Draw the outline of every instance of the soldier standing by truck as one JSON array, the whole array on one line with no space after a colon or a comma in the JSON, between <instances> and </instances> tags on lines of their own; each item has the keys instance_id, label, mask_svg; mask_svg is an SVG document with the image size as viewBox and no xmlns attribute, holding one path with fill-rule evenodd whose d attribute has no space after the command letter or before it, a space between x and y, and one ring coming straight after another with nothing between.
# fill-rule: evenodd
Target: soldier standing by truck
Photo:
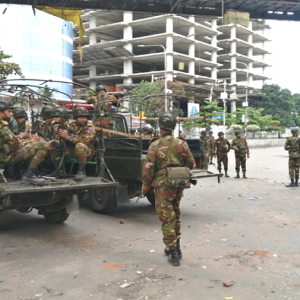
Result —
<instances>
[{"instance_id":1,"label":"soldier standing by truck","mask_svg":"<svg viewBox=\"0 0 300 300\"><path fill-rule=\"evenodd\" d=\"M235 178L240 178L240 166L241 166L243 174L243 178L247 178L246 175L246 161L250 156L249 150L246 138L245 137L241 137L241 131L237 130L239 131L235 131L235 136L237 137L233 139L231 145L231 149L234 149L235 151L236 172L237 173Z\"/></svg>"},{"instance_id":2,"label":"soldier standing by truck","mask_svg":"<svg viewBox=\"0 0 300 300\"><path fill-rule=\"evenodd\" d=\"M208 142L208 156L209 164L212 165L213 163L212 161L214 156L215 150L215 139L213 135L213 131L209 131Z\"/></svg>"},{"instance_id":3,"label":"soldier standing by truck","mask_svg":"<svg viewBox=\"0 0 300 300\"><path fill-rule=\"evenodd\" d=\"M78 161L78 171L74 179L76 181L83 181L86 177L86 171L85 169L87 158L91 157L95 152L94 146L93 142L95 141L95 130L92 124L88 123L88 119L89 113L87 109L83 107L78 108L74 109L73 114L75 121L70 124L68 130L59 129L58 136L66 141L66 148L65 152L66 156L76 157ZM52 160L58 155L57 149L53 149L50 151Z\"/></svg>"},{"instance_id":4,"label":"soldier standing by truck","mask_svg":"<svg viewBox=\"0 0 300 300\"><path fill-rule=\"evenodd\" d=\"M299 178L300 155L299 150L300 152L300 141L298 135L298 129L295 128L291 130L292 136L292 137L287 138L284 148L285 148L285 150L289 151L289 165L288 163L289 169L289 174L291 182L288 186L287 184L286 187L290 187L299 186L298 182Z\"/></svg>"},{"instance_id":5,"label":"soldier standing by truck","mask_svg":"<svg viewBox=\"0 0 300 300\"><path fill-rule=\"evenodd\" d=\"M30 136L30 142L26 145L23 144L22 140L15 135L13 133L9 128L8 120L13 116L13 106L9 101L5 100L1 100L0 103L0 162L12 165L18 162L25 160L30 160L30 164L21 181L25 183L30 183L36 185L44 185L45 180L36 176L36 171L38 166L47 154L49 147L48 143L44 141L39 141L40 138L36 135Z\"/></svg>"},{"instance_id":6,"label":"soldier standing by truck","mask_svg":"<svg viewBox=\"0 0 300 300\"><path fill-rule=\"evenodd\" d=\"M189 169L195 168L195 161L187 144L182 140L171 137L176 125L176 119L169 113L164 113L159 119L159 124L161 133L161 137L150 144L147 156L143 166L142 177L143 179L142 194L145 195L153 185L155 192L155 205L158 216L161 222L163 235L163 240L166 246L165 253L168 257L168 262L175 266L179 266L182 255L180 244L180 201L183 195L183 191L186 184L185 182L175 182L170 186L168 175L170 175L171 169L176 170L182 169L187 170L189 175ZM187 182L190 179L186 178Z\"/></svg>"},{"instance_id":7,"label":"soldier standing by truck","mask_svg":"<svg viewBox=\"0 0 300 300\"><path fill-rule=\"evenodd\" d=\"M219 173L221 173L222 167L222 161L223 163L225 173L225 177L229 177L228 172L228 155L227 155L230 150L230 142L226 139L224 137L224 131L223 133L222 131L218 133L219 138L215 141L216 149L215 155L217 156L217 160L218 168Z\"/></svg>"},{"instance_id":8,"label":"soldier standing by truck","mask_svg":"<svg viewBox=\"0 0 300 300\"><path fill-rule=\"evenodd\" d=\"M112 95L107 93L105 86L101 85L99 85L96 89L96 91L97 95L89 98L88 100L87 98L87 103L95 105L94 106L96 113L96 118L93 124L97 127L101 127L106 129L113 130L114 122L112 119L111 114L111 108L113 103L116 102L116 98ZM105 138L110 138L111 134L106 132L98 131L98 134L102 135Z\"/></svg>"},{"instance_id":9,"label":"soldier standing by truck","mask_svg":"<svg viewBox=\"0 0 300 300\"><path fill-rule=\"evenodd\" d=\"M208 168L208 139L206 135L206 130L205 132L204 130L200 132L201 148L200 147L201 156L200 165L200 169L204 169L207 170Z\"/></svg>"}]
</instances>

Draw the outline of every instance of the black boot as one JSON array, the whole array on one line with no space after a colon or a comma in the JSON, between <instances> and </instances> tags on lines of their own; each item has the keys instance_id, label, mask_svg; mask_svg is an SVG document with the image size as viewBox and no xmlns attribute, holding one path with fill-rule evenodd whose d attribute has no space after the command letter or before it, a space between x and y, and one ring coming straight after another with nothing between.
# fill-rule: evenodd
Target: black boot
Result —
<instances>
[{"instance_id":1,"label":"black boot","mask_svg":"<svg viewBox=\"0 0 300 300\"><path fill-rule=\"evenodd\" d=\"M180 240L177 240L176 243L176 250L179 258L182 259L182 252L180 246ZM164 248L166 249L164 251L167 256L169 256L171 252L172 251L168 248Z\"/></svg>"},{"instance_id":2,"label":"black boot","mask_svg":"<svg viewBox=\"0 0 300 300\"><path fill-rule=\"evenodd\" d=\"M209 163L209 165L213 165L212 159Z\"/></svg>"},{"instance_id":3,"label":"black boot","mask_svg":"<svg viewBox=\"0 0 300 300\"><path fill-rule=\"evenodd\" d=\"M86 177L85 165L79 165L77 174L75 176L74 180L77 181L81 181L85 179Z\"/></svg>"},{"instance_id":4,"label":"black boot","mask_svg":"<svg viewBox=\"0 0 300 300\"><path fill-rule=\"evenodd\" d=\"M180 260L178 254L176 250L170 250L170 253L168 257L168 262L172 264L174 266L180 266Z\"/></svg>"},{"instance_id":5,"label":"black boot","mask_svg":"<svg viewBox=\"0 0 300 300\"><path fill-rule=\"evenodd\" d=\"M230 177L227 172L227 170L225 170L225 177Z\"/></svg>"},{"instance_id":6,"label":"black boot","mask_svg":"<svg viewBox=\"0 0 300 300\"><path fill-rule=\"evenodd\" d=\"M248 178L246 176L246 172L243 172L243 178Z\"/></svg>"},{"instance_id":7,"label":"black boot","mask_svg":"<svg viewBox=\"0 0 300 300\"><path fill-rule=\"evenodd\" d=\"M285 186L287 187L294 187L295 186L294 179L291 179L291 183L288 185Z\"/></svg>"},{"instance_id":8,"label":"black boot","mask_svg":"<svg viewBox=\"0 0 300 300\"><path fill-rule=\"evenodd\" d=\"M39 178L35 175L36 169L37 168L33 168L29 167L23 176L22 181L24 183L30 183L32 184L41 186L45 184L45 180L41 178Z\"/></svg>"},{"instance_id":9,"label":"black boot","mask_svg":"<svg viewBox=\"0 0 300 300\"><path fill-rule=\"evenodd\" d=\"M296 178L295 181L295 186L299 187L298 180L300 179Z\"/></svg>"},{"instance_id":10,"label":"black boot","mask_svg":"<svg viewBox=\"0 0 300 300\"><path fill-rule=\"evenodd\" d=\"M239 172L237 172L237 175L233 178L240 178Z\"/></svg>"}]
</instances>

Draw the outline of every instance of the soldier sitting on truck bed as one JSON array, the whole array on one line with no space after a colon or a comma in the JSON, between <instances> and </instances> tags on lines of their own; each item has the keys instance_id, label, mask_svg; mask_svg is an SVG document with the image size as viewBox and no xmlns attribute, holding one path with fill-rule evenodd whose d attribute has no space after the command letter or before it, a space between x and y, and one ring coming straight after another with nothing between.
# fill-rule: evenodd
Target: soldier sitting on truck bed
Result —
<instances>
[{"instance_id":1,"label":"soldier sitting on truck bed","mask_svg":"<svg viewBox=\"0 0 300 300\"><path fill-rule=\"evenodd\" d=\"M22 107L16 107L13 109L13 113L12 126L10 126L10 128L15 135L20 135L21 138L24 139L28 138L31 131L32 125L30 121L28 121L28 117L26 112L24 108Z\"/></svg>"},{"instance_id":2,"label":"soldier sitting on truck bed","mask_svg":"<svg viewBox=\"0 0 300 300\"><path fill-rule=\"evenodd\" d=\"M44 106L41 111L40 114L40 115L43 119L43 121L41 125L41 131L40 133L47 141L52 139L52 124L53 118L52 116L53 108L49 106Z\"/></svg>"},{"instance_id":3,"label":"soldier sitting on truck bed","mask_svg":"<svg viewBox=\"0 0 300 300\"><path fill-rule=\"evenodd\" d=\"M20 161L30 160L30 164L22 179L22 182L27 183L31 183L37 185L43 185L45 182L45 180L36 176L36 172L37 168L40 163L48 153L49 146L47 142L43 141L39 141L40 139L39 135L34 135L30 136L30 142L26 145L24 145L21 139L17 136L9 129L9 125L8 121L13 115L13 105L9 101L5 100L0 100L0 162L10 165L12 165Z\"/></svg>"},{"instance_id":4,"label":"soldier sitting on truck bed","mask_svg":"<svg viewBox=\"0 0 300 300\"><path fill-rule=\"evenodd\" d=\"M87 159L93 155L95 151L94 149L95 131L94 127L88 120L89 113L87 109L83 107L79 107L73 110L73 116L75 120L69 124L68 130L63 129L59 129L58 136L66 141L65 155L71 157L76 157L79 165L77 174L75 176L74 180L79 181L86 179L86 172L85 168ZM55 160L58 154L58 150L54 148L50 150L50 154L52 161L56 161Z\"/></svg>"}]
</instances>

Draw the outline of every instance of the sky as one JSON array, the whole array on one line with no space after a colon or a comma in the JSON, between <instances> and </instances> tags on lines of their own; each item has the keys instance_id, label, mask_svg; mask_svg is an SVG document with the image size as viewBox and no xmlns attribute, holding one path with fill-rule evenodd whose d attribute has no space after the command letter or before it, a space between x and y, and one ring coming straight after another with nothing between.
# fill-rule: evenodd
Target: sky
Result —
<instances>
[{"instance_id":1,"label":"sky","mask_svg":"<svg viewBox=\"0 0 300 300\"><path fill-rule=\"evenodd\" d=\"M271 80L266 81L267 84L277 84L282 88L287 88L293 93L300 93L300 22L276 21L271 21L267 20L266 23L272 28L266 32L266 36L271 40L266 47L273 54L267 55L270 57L265 61L271 65L271 67L267 69L266 74Z\"/></svg>"}]
</instances>

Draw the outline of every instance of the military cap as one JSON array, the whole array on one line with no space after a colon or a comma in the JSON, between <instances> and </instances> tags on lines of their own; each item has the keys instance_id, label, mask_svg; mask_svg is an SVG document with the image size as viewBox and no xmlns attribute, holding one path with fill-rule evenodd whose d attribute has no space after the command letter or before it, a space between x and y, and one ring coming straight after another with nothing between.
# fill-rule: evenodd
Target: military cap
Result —
<instances>
[{"instance_id":1,"label":"military cap","mask_svg":"<svg viewBox=\"0 0 300 300\"><path fill-rule=\"evenodd\" d=\"M79 108L75 108L73 112L73 117L75 118L85 116L89 116L89 114L88 110L84 107L77 107Z\"/></svg>"},{"instance_id":2,"label":"military cap","mask_svg":"<svg viewBox=\"0 0 300 300\"><path fill-rule=\"evenodd\" d=\"M16 118L27 117L27 114L24 108L22 107L15 107L13 113L13 117Z\"/></svg>"},{"instance_id":3,"label":"military cap","mask_svg":"<svg viewBox=\"0 0 300 300\"><path fill-rule=\"evenodd\" d=\"M218 136L224 135L224 132L220 131L219 133L218 131Z\"/></svg>"},{"instance_id":4,"label":"military cap","mask_svg":"<svg viewBox=\"0 0 300 300\"><path fill-rule=\"evenodd\" d=\"M1 100L0 103L0 111L4 111L8 109L14 109L14 108L11 102L6 100Z\"/></svg>"},{"instance_id":5,"label":"military cap","mask_svg":"<svg viewBox=\"0 0 300 300\"><path fill-rule=\"evenodd\" d=\"M241 131L240 130L236 130L235 133L235 135L241 134Z\"/></svg>"},{"instance_id":6,"label":"military cap","mask_svg":"<svg viewBox=\"0 0 300 300\"><path fill-rule=\"evenodd\" d=\"M299 133L298 128L293 128L292 130L291 128L291 133L294 134L298 133L298 131Z\"/></svg>"},{"instance_id":7,"label":"military cap","mask_svg":"<svg viewBox=\"0 0 300 300\"><path fill-rule=\"evenodd\" d=\"M52 114L53 108L50 106L44 106L41 111L40 113L41 117L52 118Z\"/></svg>"},{"instance_id":8,"label":"military cap","mask_svg":"<svg viewBox=\"0 0 300 300\"><path fill-rule=\"evenodd\" d=\"M97 94L99 91L104 90L106 92L107 92L106 87L104 85L101 85L97 86L96 90Z\"/></svg>"},{"instance_id":9,"label":"military cap","mask_svg":"<svg viewBox=\"0 0 300 300\"><path fill-rule=\"evenodd\" d=\"M160 127L166 130L174 130L176 126L176 120L170 113L166 112L167 113L163 113L159 118L158 122Z\"/></svg>"}]
</instances>

